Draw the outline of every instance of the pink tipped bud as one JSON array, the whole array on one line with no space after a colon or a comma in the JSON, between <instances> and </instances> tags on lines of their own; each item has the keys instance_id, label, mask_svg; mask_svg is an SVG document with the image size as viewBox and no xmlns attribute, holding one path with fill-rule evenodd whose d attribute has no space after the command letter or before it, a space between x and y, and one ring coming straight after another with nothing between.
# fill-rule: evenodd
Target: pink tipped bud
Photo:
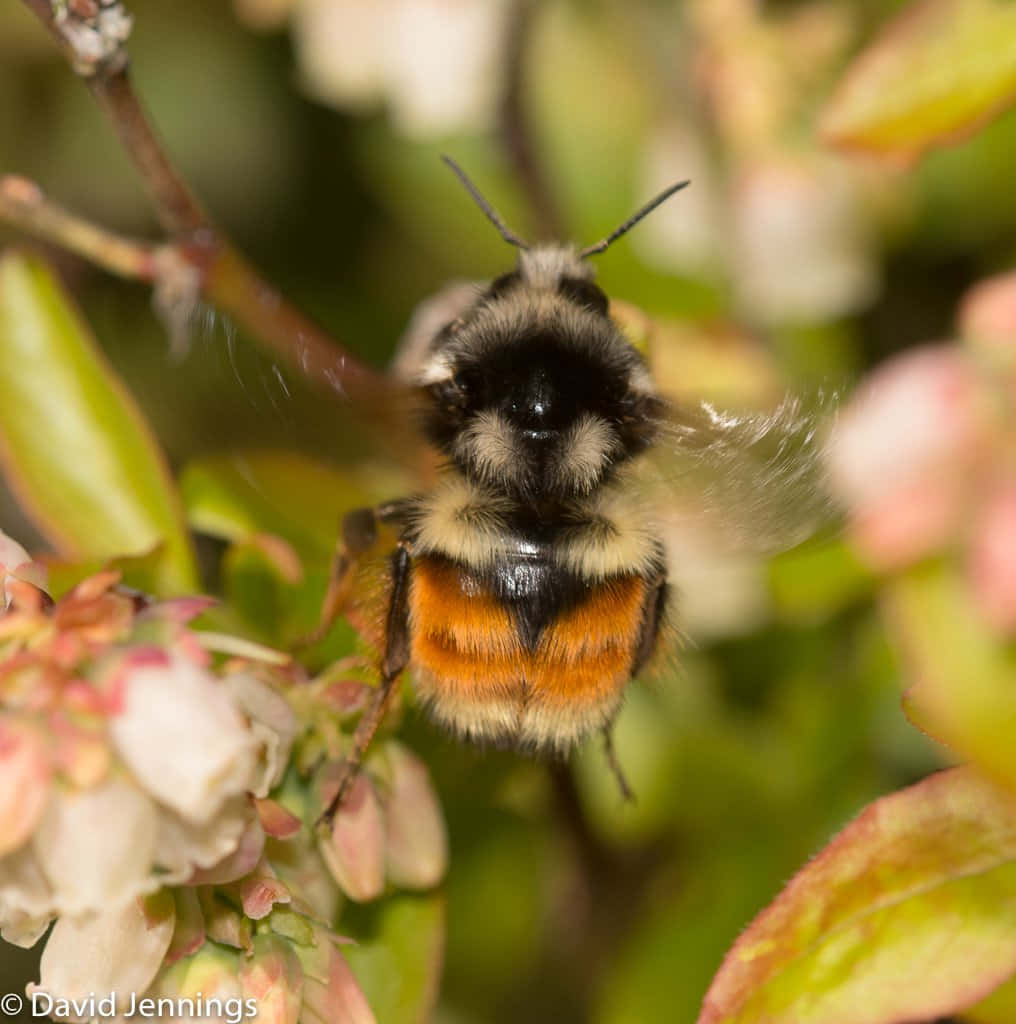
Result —
<instances>
[{"instance_id":1,"label":"pink tipped bud","mask_svg":"<svg viewBox=\"0 0 1016 1024\"><path fill-rule=\"evenodd\" d=\"M254 873L240 882L238 888L242 906L246 916L253 920L260 920L267 916L276 904L287 904L291 902L291 895L285 884L277 878L267 862L263 862Z\"/></svg>"},{"instance_id":2,"label":"pink tipped bud","mask_svg":"<svg viewBox=\"0 0 1016 1024\"><path fill-rule=\"evenodd\" d=\"M239 971L239 979L245 998L253 999L257 1009L258 1024L298 1024L302 999L303 973L299 959L288 941L273 935L260 935L255 940L253 957L242 962Z\"/></svg>"},{"instance_id":3,"label":"pink tipped bud","mask_svg":"<svg viewBox=\"0 0 1016 1024\"><path fill-rule=\"evenodd\" d=\"M1011 348L1016 356L1016 270L985 279L973 286L963 298L959 315L959 328L962 337L976 345L1003 348Z\"/></svg>"},{"instance_id":4,"label":"pink tipped bud","mask_svg":"<svg viewBox=\"0 0 1016 1024\"><path fill-rule=\"evenodd\" d=\"M299 950L304 967L303 999L300 1020L307 1023L323 1021L333 1024L375 1024L375 1018L359 985L349 966L329 936L319 931L317 937L317 947L312 950Z\"/></svg>"},{"instance_id":5,"label":"pink tipped bud","mask_svg":"<svg viewBox=\"0 0 1016 1024\"><path fill-rule=\"evenodd\" d=\"M29 723L14 716L0 716L0 857L19 847L34 830L39 821L50 794L51 764L42 735Z\"/></svg>"},{"instance_id":6,"label":"pink tipped bud","mask_svg":"<svg viewBox=\"0 0 1016 1024\"><path fill-rule=\"evenodd\" d=\"M265 833L275 839L287 840L297 835L303 826L300 819L275 800L268 797L254 800L260 823Z\"/></svg>"},{"instance_id":7,"label":"pink tipped bud","mask_svg":"<svg viewBox=\"0 0 1016 1024\"><path fill-rule=\"evenodd\" d=\"M934 550L946 542L959 525L969 497L971 475L978 461L988 452L989 434L982 384L970 362L959 348L942 346L918 349L895 358L875 372L846 408L832 434L828 448L830 482L850 510L853 539L872 564L880 568L895 568Z\"/></svg>"},{"instance_id":8,"label":"pink tipped bud","mask_svg":"<svg viewBox=\"0 0 1016 1024\"><path fill-rule=\"evenodd\" d=\"M431 887L439 883L447 868L448 856L447 836L442 812L424 763L402 745L392 742L387 745L386 753L390 768L390 785L385 806L385 820L387 831L387 862L389 878L397 885L415 889Z\"/></svg>"},{"instance_id":9,"label":"pink tipped bud","mask_svg":"<svg viewBox=\"0 0 1016 1024\"><path fill-rule=\"evenodd\" d=\"M361 772L354 781L334 821L329 837L321 842L320 849L323 857L337 883L350 898L359 902L375 899L382 893L384 883L385 841L384 827L380 807L374 790L366 776Z\"/></svg>"},{"instance_id":10,"label":"pink tipped bud","mask_svg":"<svg viewBox=\"0 0 1016 1024\"><path fill-rule=\"evenodd\" d=\"M971 543L970 574L975 599L983 615L994 628L1009 632L1016 631L1016 481L1009 481L991 495L975 528Z\"/></svg>"}]
</instances>

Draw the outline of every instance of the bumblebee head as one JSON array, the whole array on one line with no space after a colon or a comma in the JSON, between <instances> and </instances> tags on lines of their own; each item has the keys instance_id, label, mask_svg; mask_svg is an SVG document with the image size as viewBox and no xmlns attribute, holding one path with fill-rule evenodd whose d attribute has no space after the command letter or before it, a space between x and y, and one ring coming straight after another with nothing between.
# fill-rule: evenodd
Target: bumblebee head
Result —
<instances>
[{"instance_id":1,"label":"bumblebee head","mask_svg":"<svg viewBox=\"0 0 1016 1024\"><path fill-rule=\"evenodd\" d=\"M445 327L436 338L419 380L427 399L425 424L431 438L467 478L517 497L565 498L588 493L607 478L615 466L647 447L654 435L654 417L659 405L645 364L607 315L607 298L594 282L591 268L573 248L542 245L521 251L518 269L497 279L462 318Z\"/></svg>"},{"instance_id":2,"label":"bumblebee head","mask_svg":"<svg viewBox=\"0 0 1016 1024\"><path fill-rule=\"evenodd\" d=\"M444 159L503 238L520 250L517 269L496 279L467 313L442 329L434 340L419 380L427 398L425 424L431 438L468 478L516 497L561 499L589 493L609 476L613 468L646 447L655 436L655 416L660 406L641 356L630 346L608 315L608 300L596 283L587 257L599 253L688 182L673 184L602 240L590 246L531 245L512 232L459 166L448 157Z\"/></svg>"}]
</instances>

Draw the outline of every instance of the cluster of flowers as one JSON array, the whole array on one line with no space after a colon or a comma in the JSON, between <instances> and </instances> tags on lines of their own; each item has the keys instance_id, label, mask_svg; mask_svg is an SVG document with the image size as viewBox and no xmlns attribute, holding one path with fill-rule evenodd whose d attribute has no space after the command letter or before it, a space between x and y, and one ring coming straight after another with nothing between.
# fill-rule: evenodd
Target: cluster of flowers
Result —
<instances>
[{"instance_id":1,"label":"cluster of flowers","mask_svg":"<svg viewBox=\"0 0 1016 1024\"><path fill-rule=\"evenodd\" d=\"M849 528L854 544L871 566L893 572L935 553L955 553L963 564L971 596L983 618L1001 632L1016 632L1016 272L986 280L970 291L960 310L959 334L963 341L915 348L889 361L872 374L844 410L829 445L831 480L849 510Z\"/></svg>"},{"instance_id":2,"label":"cluster of flowers","mask_svg":"<svg viewBox=\"0 0 1016 1024\"><path fill-rule=\"evenodd\" d=\"M371 1011L343 955L337 925L343 899L370 900L389 884L422 889L438 883L447 863L442 814L421 761L393 740L378 747L329 833L313 827L335 784L334 763L346 739L343 729L364 705L367 685L334 672L313 680L280 654L189 627L210 604L205 597L155 602L120 585L116 571L91 576L54 602L44 590L44 574L21 547L0 533L0 931L6 940L30 947L52 926L41 960L39 989L63 1001L98 993L178 998L196 996L257 1000L259 1019L282 1022L314 1019L372 1021Z\"/></svg>"}]
</instances>

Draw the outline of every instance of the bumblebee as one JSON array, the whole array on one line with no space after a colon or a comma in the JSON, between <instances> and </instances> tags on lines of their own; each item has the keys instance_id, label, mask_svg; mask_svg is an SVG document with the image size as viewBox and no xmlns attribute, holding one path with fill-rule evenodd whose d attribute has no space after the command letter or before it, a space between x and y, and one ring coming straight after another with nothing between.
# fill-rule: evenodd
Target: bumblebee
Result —
<instances>
[{"instance_id":1,"label":"bumblebee","mask_svg":"<svg viewBox=\"0 0 1016 1024\"><path fill-rule=\"evenodd\" d=\"M342 800L402 671L411 666L416 696L438 722L466 739L540 752L563 753L598 730L606 737L608 756L627 795L610 746L610 730L628 684L651 660L669 617L671 601L665 546L658 528L630 477L642 458L661 439L668 406L655 389L646 363L608 314L608 301L588 261L687 182L670 187L598 244L584 248L555 244L528 245L511 232L457 165L445 159L507 242L520 249L516 268L468 299L456 315L424 340L408 382L420 399L422 431L444 459L436 485L425 493L347 515L326 608L338 609L358 558L374 544L379 522L395 526L400 539L389 563L380 648L381 685L355 732L336 794L323 818L330 819Z\"/></svg>"}]
</instances>

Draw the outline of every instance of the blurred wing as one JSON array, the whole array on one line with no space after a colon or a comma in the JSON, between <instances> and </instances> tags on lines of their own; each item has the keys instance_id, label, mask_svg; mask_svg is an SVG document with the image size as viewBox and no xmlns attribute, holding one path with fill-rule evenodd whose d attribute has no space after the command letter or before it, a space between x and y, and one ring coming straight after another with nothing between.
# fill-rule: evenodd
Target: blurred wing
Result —
<instances>
[{"instance_id":1,"label":"blurred wing","mask_svg":"<svg viewBox=\"0 0 1016 1024\"><path fill-rule=\"evenodd\" d=\"M820 396L813 405L789 396L770 411L727 412L706 401L696 405L669 403L661 417L659 441L641 462L637 486L645 488L645 500L651 502L664 533L672 529L699 536L717 550L761 554L794 546L835 517L836 510L825 483L823 448L836 396Z\"/></svg>"}]
</instances>

